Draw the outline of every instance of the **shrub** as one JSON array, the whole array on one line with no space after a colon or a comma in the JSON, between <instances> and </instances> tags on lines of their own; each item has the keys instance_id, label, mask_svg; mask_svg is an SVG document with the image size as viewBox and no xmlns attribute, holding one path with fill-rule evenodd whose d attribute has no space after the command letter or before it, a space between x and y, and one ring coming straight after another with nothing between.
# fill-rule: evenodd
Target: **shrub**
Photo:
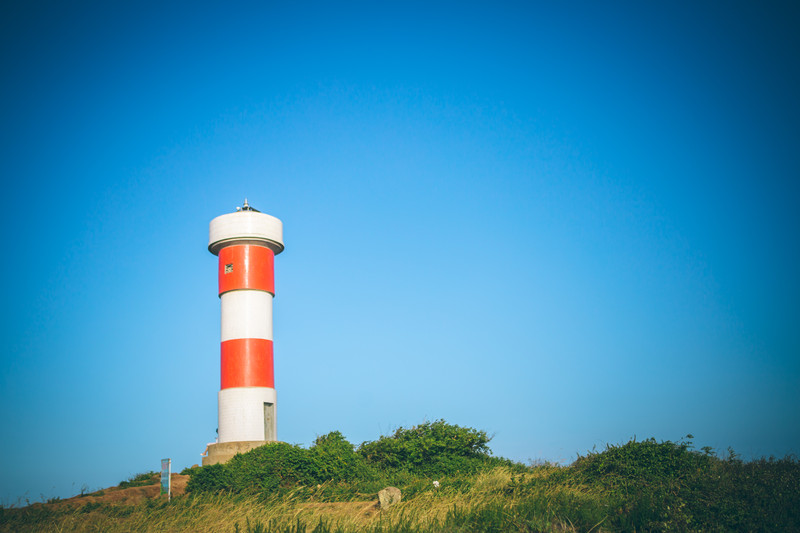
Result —
<instances>
[{"instance_id":1,"label":"shrub","mask_svg":"<svg viewBox=\"0 0 800 533\"><path fill-rule=\"evenodd\" d=\"M347 483L350 487L345 493L371 492L377 484L412 484L416 482L415 476L438 476L474 472L483 467L503 465L519 469L526 468L507 460L491 457L488 443L490 439L485 432L448 424L441 420L434 422L426 422L410 429L398 428L393 435L382 437L376 441L363 443L357 450L338 430L318 437L309 449L283 443L271 443L234 457L226 464L188 470L191 477L186 490L212 492L223 490L259 492L270 492L283 488L327 484L320 497L345 496L341 490L331 487L330 483Z\"/></svg>"},{"instance_id":2,"label":"shrub","mask_svg":"<svg viewBox=\"0 0 800 533\"><path fill-rule=\"evenodd\" d=\"M337 431L317 438L309 449L284 443L271 443L235 456L225 465L213 465L191 470L187 490L211 492L223 490L254 492L269 492L298 485L315 485L330 481L341 482L371 480L377 477L376 473L354 449L341 433Z\"/></svg>"},{"instance_id":3,"label":"shrub","mask_svg":"<svg viewBox=\"0 0 800 533\"><path fill-rule=\"evenodd\" d=\"M703 453L691 450L691 443L658 442L650 439L640 442L632 441L620 446L608 446L605 451L581 457L566 471L578 481L599 488L608 499L610 507L614 509L612 524L621 530L694 530L711 531L796 530L800 524L800 462L790 457L778 460L772 458L743 462L730 450L727 459L718 458L706 448Z\"/></svg>"},{"instance_id":4,"label":"shrub","mask_svg":"<svg viewBox=\"0 0 800 533\"><path fill-rule=\"evenodd\" d=\"M225 465L230 475L233 490L260 491L268 491L297 484L309 484L315 481L314 468L309 460L308 451L298 446L285 443L275 442L260 447L243 454L236 455Z\"/></svg>"},{"instance_id":5,"label":"shrub","mask_svg":"<svg viewBox=\"0 0 800 533\"><path fill-rule=\"evenodd\" d=\"M217 492L227 490L233 490L232 478L228 469L224 464L216 464L193 469L189 472L190 478L187 484L186 492Z\"/></svg>"},{"instance_id":6,"label":"shrub","mask_svg":"<svg viewBox=\"0 0 800 533\"><path fill-rule=\"evenodd\" d=\"M317 483L328 481L362 481L375 479L378 475L373 468L368 465L363 456L356 452L353 445L347 441L340 432L336 431L317 438L308 451L309 460L313 467L314 478Z\"/></svg>"},{"instance_id":7,"label":"shrub","mask_svg":"<svg viewBox=\"0 0 800 533\"><path fill-rule=\"evenodd\" d=\"M662 524L668 523L680 529L688 529L695 525L693 514L686 502L699 501L702 477L707 474L715 459L710 455L692 451L690 442L674 443L670 441L657 442L653 438L638 442L634 440L620 446L608 446L605 451L578 458L571 468L579 480L598 486L607 491L611 504L617 508L620 522L618 526L624 529L638 529L659 530Z\"/></svg>"},{"instance_id":8,"label":"shrub","mask_svg":"<svg viewBox=\"0 0 800 533\"><path fill-rule=\"evenodd\" d=\"M690 450L691 444L687 442L675 443L668 441L658 443L653 438L638 442L634 440L620 446L608 445L605 451L598 453L590 453L584 457L579 457L572 466L574 470L582 474L586 480L612 486L624 486L629 482L653 484L693 479L710 468L713 458L707 454L702 454Z\"/></svg>"},{"instance_id":9,"label":"shrub","mask_svg":"<svg viewBox=\"0 0 800 533\"><path fill-rule=\"evenodd\" d=\"M153 471L149 471L135 475L128 479L119 483L119 487L123 489L126 488L149 485L157 483L159 474Z\"/></svg>"},{"instance_id":10,"label":"shrub","mask_svg":"<svg viewBox=\"0 0 800 533\"><path fill-rule=\"evenodd\" d=\"M400 427L390 436L382 436L379 440L363 443L358 450L368 463L383 469L399 469L412 471L418 474L433 475L443 475L461 472L472 472L483 466L504 464L513 465L510 461L492 458L488 443L490 439L484 431L447 424L443 419L433 422L426 422L408 429Z\"/></svg>"},{"instance_id":11,"label":"shrub","mask_svg":"<svg viewBox=\"0 0 800 533\"><path fill-rule=\"evenodd\" d=\"M800 475L800 462L794 457L759 459L744 463L731 453L726 460L716 460L708 476L703 480L702 487L703 498L701 502L689 502L699 522L710 529L713 524L723 530L734 530L747 531L764 530L779 531L800 530Z\"/></svg>"},{"instance_id":12,"label":"shrub","mask_svg":"<svg viewBox=\"0 0 800 533\"><path fill-rule=\"evenodd\" d=\"M194 466L187 467L183 469L180 473L180 475L190 475L197 469L201 468L201 467L197 465L192 465Z\"/></svg>"}]
</instances>

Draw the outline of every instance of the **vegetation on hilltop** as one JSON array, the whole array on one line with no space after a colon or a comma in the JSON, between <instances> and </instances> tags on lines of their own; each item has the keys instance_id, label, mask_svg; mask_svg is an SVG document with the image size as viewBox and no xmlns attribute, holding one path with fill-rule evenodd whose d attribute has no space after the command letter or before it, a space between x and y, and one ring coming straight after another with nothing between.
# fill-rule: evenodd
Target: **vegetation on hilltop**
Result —
<instances>
[{"instance_id":1,"label":"vegetation on hilltop","mask_svg":"<svg viewBox=\"0 0 800 533\"><path fill-rule=\"evenodd\" d=\"M403 429L355 447L336 431L320 437L308 449L278 442L236 456L226 464L190 469L189 495L168 501L155 499L132 506L94 504L80 507L43 505L0 510L0 531L222 531L248 533L451 532L550 531L799 531L800 527L800 464L795 457L744 462L732 452L719 458L709 449L693 450L690 440L658 442L652 439L616 445L581 456L571 466L539 465L529 467L491 456L486 432L451 425L441 420ZM375 504L376 492L390 484L403 491L403 502L382 512Z\"/></svg>"},{"instance_id":2,"label":"vegetation on hilltop","mask_svg":"<svg viewBox=\"0 0 800 533\"><path fill-rule=\"evenodd\" d=\"M126 480L120 482L118 486L122 489L127 488L140 486L144 486L159 482L160 478L160 474L153 471L149 471L143 473L137 474Z\"/></svg>"},{"instance_id":3,"label":"vegetation on hilltop","mask_svg":"<svg viewBox=\"0 0 800 533\"><path fill-rule=\"evenodd\" d=\"M337 431L318 437L309 449L283 443L274 443L236 456L227 463L189 470L191 478L187 488L188 492L216 492L222 490L234 492L266 492L332 482L337 490L331 498L356 497L364 493L374 493L387 485L414 486L413 480L425 478L424 484L431 483L426 477L470 474L488 466L509 466L524 470L524 466L491 456L486 432L451 425L441 420L421 424L408 429L400 428L392 435L361 444L357 449Z\"/></svg>"}]
</instances>

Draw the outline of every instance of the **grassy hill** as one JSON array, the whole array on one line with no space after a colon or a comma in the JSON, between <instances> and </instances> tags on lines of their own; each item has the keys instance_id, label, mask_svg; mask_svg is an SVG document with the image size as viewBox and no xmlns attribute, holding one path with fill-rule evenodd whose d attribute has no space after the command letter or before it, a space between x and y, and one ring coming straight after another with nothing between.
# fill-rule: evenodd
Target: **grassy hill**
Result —
<instances>
[{"instance_id":1,"label":"grassy hill","mask_svg":"<svg viewBox=\"0 0 800 533\"><path fill-rule=\"evenodd\" d=\"M491 456L486 433L437 421L423 424L353 447L338 431L318 438L308 449L277 442L237 456L227 464L184 470L185 493L168 502L156 496L155 478L144 475L129 481L130 486L100 491L118 495L115 500L104 500L102 495L0 511L0 531L198 531L264 533L431 532L554 531L800 531L800 462L794 458L741 461L731 450L726 457L718 457L709 449L694 451L690 442L633 441L583 456L570 466L543 465L527 466ZM402 502L382 511L377 503L376 492L390 485L402 490ZM123 493L137 490L144 496L129 500Z\"/></svg>"}]
</instances>

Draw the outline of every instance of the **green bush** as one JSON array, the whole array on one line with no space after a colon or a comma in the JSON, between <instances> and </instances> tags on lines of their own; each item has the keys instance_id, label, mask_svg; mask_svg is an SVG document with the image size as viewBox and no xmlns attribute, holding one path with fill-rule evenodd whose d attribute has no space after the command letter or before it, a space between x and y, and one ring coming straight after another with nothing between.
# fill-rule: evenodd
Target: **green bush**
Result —
<instances>
[{"instance_id":1,"label":"green bush","mask_svg":"<svg viewBox=\"0 0 800 533\"><path fill-rule=\"evenodd\" d=\"M473 472L483 466L504 464L513 465L510 461L491 457L488 445L490 439L484 431L447 424L443 419L433 422L426 422L408 429L400 427L391 436L382 436L379 440L363 443L358 450L368 463L382 469L406 470L425 475L446 475L461 472Z\"/></svg>"},{"instance_id":2,"label":"green bush","mask_svg":"<svg viewBox=\"0 0 800 533\"><path fill-rule=\"evenodd\" d=\"M157 483L159 474L153 471L137 474L126 480L119 483L119 488L126 488L149 485Z\"/></svg>"},{"instance_id":3,"label":"green bush","mask_svg":"<svg viewBox=\"0 0 800 533\"><path fill-rule=\"evenodd\" d=\"M641 441L632 440L621 446L608 446L605 451L578 458L571 468L577 479L602 489L607 496L611 506L617 510L617 526L623 529L636 529L661 530L664 524L671 524L671 528L690 529L695 523L692 511L687 502L699 499L700 482L710 469L714 460L712 456L692 451L690 442L675 443L668 441L659 443L652 439Z\"/></svg>"},{"instance_id":4,"label":"green bush","mask_svg":"<svg viewBox=\"0 0 800 533\"><path fill-rule=\"evenodd\" d=\"M426 477L474 473L481 468L501 465L524 470L523 466L504 459L491 457L488 443L490 439L485 432L448 424L441 420L434 422L426 422L408 429L399 428L390 436L384 436L375 441L363 443L357 450L340 432L335 431L317 438L309 449L283 443L271 443L234 457L227 464L186 470L191 477L187 487L188 491L214 492L224 490L232 491L269 492L284 488L322 485L314 495L324 500L375 492L388 485L408 486L412 493L417 485L427 487L431 480L419 478ZM349 484L345 489L340 484Z\"/></svg>"},{"instance_id":5,"label":"green bush","mask_svg":"<svg viewBox=\"0 0 800 533\"><path fill-rule=\"evenodd\" d=\"M192 465L194 466L187 467L183 469L180 473L180 475L191 475L193 471L200 468L200 466L196 465Z\"/></svg>"},{"instance_id":6,"label":"green bush","mask_svg":"<svg viewBox=\"0 0 800 533\"><path fill-rule=\"evenodd\" d=\"M732 530L749 531L764 530L777 531L800 530L800 462L794 457L759 459L744 463L732 454L726 460L714 460L714 464L701 486L702 500L689 503L700 523L710 525L714 524L721 530Z\"/></svg>"},{"instance_id":7,"label":"green bush","mask_svg":"<svg viewBox=\"0 0 800 533\"><path fill-rule=\"evenodd\" d=\"M187 484L187 492L216 492L233 490L233 485L231 476L228 468L223 464L215 464L194 469L189 472L190 478Z\"/></svg>"},{"instance_id":8,"label":"green bush","mask_svg":"<svg viewBox=\"0 0 800 533\"><path fill-rule=\"evenodd\" d=\"M271 491L281 487L287 487L297 484L310 484L316 482L315 468L310 460L308 451L296 445L276 442L257 448L246 453L234 456L225 466L229 472L233 490L239 491Z\"/></svg>"},{"instance_id":9,"label":"green bush","mask_svg":"<svg viewBox=\"0 0 800 533\"><path fill-rule=\"evenodd\" d=\"M341 433L337 431L317 438L309 449L284 443L271 443L233 457L228 463L193 469L189 473L191 477L187 487L188 491L214 492L224 490L239 492L270 492L283 488L321 484L329 481L342 482L373 480L378 475L354 449Z\"/></svg>"},{"instance_id":10,"label":"green bush","mask_svg":"<svg viewBox=\"0 0 800 533\"><path fill-rule=\"evenodd\" d=\"M369 466L363 457L354 450L354 446L346 440L340 432L336 431L317 438L308 451L309 460L313 466L315 482L320 483L327 481L344 482L373 480L377 478L377 472Z\"/></svg>"},{"instance_id":11,"label":"green bush","mask_svg":"<svg viewBox=\"0 0 800 533\"><path fill-rule=\"evenodd\" d=\"M652 439L638 442L634 439L626 444L619 446L609 445L605 451L598 453L590 453L584 457L579 457L573 465L574 470L581 473L588 481L597 482L612 486L624 486L630 482L651 484L656 483L666 483L695 478L699 473L707 472L711 465L713 457L693 451L689 442L674 443L669 441L659 443Z\"/></svg>"},{"instance_id":12,"label":"green bush","mask_svg":"<svg viewBox=\"0 0 800 533\"><path fill-rule=\"evenodd\" d=\"M651 439L639 442L632 441L620 446L608 446L605 451L581 457L564 473L573 480L599 489L608 501L611 518L608 524L620 530L647 530L658 531L681 530L714 531L796 530L800 524L800 462L790 457L779 460L771 458L742 463L731 450L727 459L716 458L707 448L703 453L692 450L690 442L660 442Z\"/></svg>"}]
</instances>

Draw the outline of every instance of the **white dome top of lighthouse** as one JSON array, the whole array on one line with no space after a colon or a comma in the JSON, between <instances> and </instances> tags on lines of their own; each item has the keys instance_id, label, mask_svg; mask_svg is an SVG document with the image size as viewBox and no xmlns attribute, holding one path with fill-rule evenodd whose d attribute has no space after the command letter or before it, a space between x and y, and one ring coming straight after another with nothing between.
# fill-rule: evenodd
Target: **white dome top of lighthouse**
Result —
<instances>
[{"instance_id":1,"label":"white dome top of lighthouse","mask_svg":"<svg viewBox=\"0 0 800 533\"><path fill-rule=\"evenodd\" d=\"M276 255L284 250L282 234L282 223L280 219L260 212L249 206L245 198L244 205L235 212L216 217L210 222L209 231L210 238L208 248L211 253L217 255L220 249L233 242L257 244L271 248Z\"/></svg>"}]
</instances>

